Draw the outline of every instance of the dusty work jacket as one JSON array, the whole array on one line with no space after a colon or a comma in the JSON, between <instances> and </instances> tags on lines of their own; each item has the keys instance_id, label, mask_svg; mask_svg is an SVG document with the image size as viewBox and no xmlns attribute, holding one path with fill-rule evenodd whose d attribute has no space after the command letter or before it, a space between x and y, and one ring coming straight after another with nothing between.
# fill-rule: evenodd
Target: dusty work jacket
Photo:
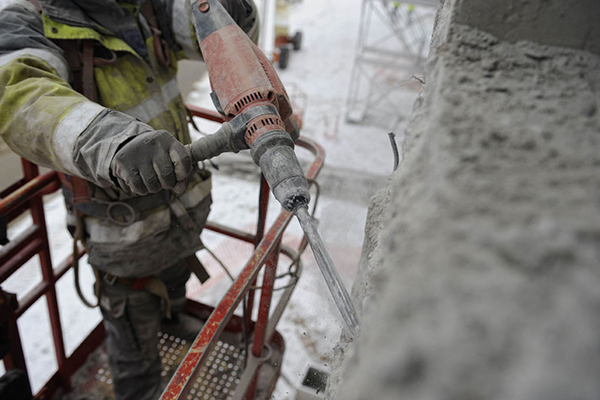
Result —
<instances>
[{"instance_id":1,"label":"dusty work jacket","mask_svg":"<svg viewBox=\"0 0 600 400\"><path fill-rule=\"evenodd\" d=\"M189 0L151 0L162 36L168 45L171 63L167 67L158 61L149 24L139 12L139 1L119 2L112 0L39 0L42 12L25 0L0 1L0 65L0 133L7 144L19 155L36 163L72 175L82 177L93 184L90 216L85 218L86 241L90 263L99 269L123 277L152 275L202 248L198 235L206 220L210 204L210 174L205 171L193 174L185 194L177 198L171 193L161 193L165 198L162 203L148 197L131 198L113 186L110 174L110 164L120 144L133 136L155 129L166 129L184 143L190 142L185 109L176 81L177 60L184 58L202 59L190 19ZM73 74L62 46L57 46L57 40L72 41L91 38L95 43L93 72L97 91L97 102L92 102L73 90ZM250 35L257 36L255 12L242 26ZM185 208L187 215L176 217L172 204L174 200ZM97 213L107 209L106 218ZM125 215L132 210L135 217Z\"/></svg>"}]
</instances>

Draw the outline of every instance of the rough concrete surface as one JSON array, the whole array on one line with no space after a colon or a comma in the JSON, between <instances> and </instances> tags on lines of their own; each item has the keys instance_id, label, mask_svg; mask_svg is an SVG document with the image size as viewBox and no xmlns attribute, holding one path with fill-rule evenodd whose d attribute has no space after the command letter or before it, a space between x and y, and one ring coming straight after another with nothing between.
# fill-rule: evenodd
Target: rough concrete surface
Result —
<instances>
[{"instance_id":1,"label":"rough concrete surface","mask_svg":"<svg viewBox=\"0 0 600 400\"><path fill-rule=\"evenodd\" d=\"M456 9L454 21L481 29L490 33L501 39L510 41L527 40L542 44L570 47L589 51L600 55L600 3L596 0L509 0L503 1L471 0L462 0Z\"/></svg>"},{"instance_id":2,"label":"rough concrete surface","mask_svg":"<svg viewBox=\"0 0 600 400\"><path fill-rule=\"evenodd\" d=\"M333 373L328 390L329 398L352 399L600 399L600 190L600 57L591 52L512 39L503 39L455 20L465 7L477 1L447 0L439 7L426 76L426 84L416 102L407 132L404 159L389 185L389 197L382 191L370 207L361 266L352 294L363 313L363 330L354 348L343 336L337 352L344 360ZM491 10L504 2L487 0ZM570 36L567 23L561 35Z\"/></svg>"}]
</instances>

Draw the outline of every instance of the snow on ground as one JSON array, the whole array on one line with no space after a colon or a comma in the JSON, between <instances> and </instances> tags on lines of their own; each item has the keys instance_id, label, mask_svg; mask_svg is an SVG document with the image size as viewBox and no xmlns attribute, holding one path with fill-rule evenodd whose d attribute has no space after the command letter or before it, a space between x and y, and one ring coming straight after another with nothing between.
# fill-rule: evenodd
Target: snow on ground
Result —
<instances>
[{"instance_id":1,"label":"snow on ground","mask_svg":"<svg viewBox=\"0 0 600 400\"><path fill-rule=\"evenodd\" d=\"M393 158L387 134L390 121L380 121L378 125L349 124L344 120L346 99L350 82L360 18L361 1L305 0L291 8L291 32L302 30L304 37L302 51L292 53L287 70L278 71L292 97L298 99L297 92L306 94L303 135L319 142L326 150L326 165L319 180L323 186L316 216L319 221L319 229L348 288L354 279L359 259L369 197L384 184L392 170ZM282 371L284 378L279 380L273 399L292 399L309 365L326 370L332 361L333 351L341 330L341 321L310 250L303 255L304 273L277 328L287 342ZM256 225L259 175L248 154L222 155L214 160L220 169L213 174L213 203L210 220L252 232ZM56 371L46 306L41 300L18 321L34 392ZM68 355L100 320L100 311L85 308L75 294L71 271L58 284L59 302ZM71 251L71 240L64 226L65 213L60 194L46 198L46 209L54 263L64 260ZM215 306L229 285L228 277L205 250L198 254L213 277L202 287L193 277L188 284L188 296L196 300ZM252 252L252 247L206 231L201 235L206 246L215 252L234 273L239 272ZM23 295L40 280L39 263L34 260L3 284L3 289ZM414 88L401 91L395 103L391 105L394 118L400 117L396 130L400 138L417 92ZM197 82L187 99L191 103L213 108L208 95L210 85L206 78ZM93 273L83 260L81 285L88 298L92 299ZM284 240L285 245L297 246L302 236L300 226L293 220ZM9 238L32 223L26 217L9 227ZM268 221L273 221L279 213L279 206L271 196ZM199 121L202 131L210 133L217 129L217 124ZM304 166L313 159L307 151L297 150L300 159ZM279 273L284 272L290 262L282 256Z\"/></svg>"}]
</instances>

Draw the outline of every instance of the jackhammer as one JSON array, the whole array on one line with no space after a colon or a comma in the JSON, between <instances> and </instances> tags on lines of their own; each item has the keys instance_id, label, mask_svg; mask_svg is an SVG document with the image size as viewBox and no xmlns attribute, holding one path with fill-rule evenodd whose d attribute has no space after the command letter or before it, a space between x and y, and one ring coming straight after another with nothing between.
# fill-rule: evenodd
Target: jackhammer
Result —
<instances>
[{"instance_id":1,"label":"jackhammer","mask_svg":"<svg viewBox=\"0 0 600 400\"><path fill-rule=\"evenodd\" d=\"M310 196L307 181L294 151L294 141L300 134L287 93L268 59L233 20L218 0L199 0L192 3L193 21L201 51L208 70L212 89L211 98L218 112L223 115L226 122L213 134L202 138L188 146L194 162L206 160L225 152L238 152L249 148L253 159L260 168L274 195L284 209L295 214L303 229L335 302L351 335L356 336L359 326L357 315L351 300L338 274L308 211Z\"/></svg>"}]
</instances>

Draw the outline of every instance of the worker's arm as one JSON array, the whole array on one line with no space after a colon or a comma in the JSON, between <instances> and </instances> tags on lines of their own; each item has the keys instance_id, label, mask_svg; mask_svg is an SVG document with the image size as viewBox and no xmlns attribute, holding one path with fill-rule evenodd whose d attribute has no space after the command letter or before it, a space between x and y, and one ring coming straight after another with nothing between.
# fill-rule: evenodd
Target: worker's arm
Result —
<instances>
[{"instance_id":1,"label":"worker's arm","mask_svg":"<svg viewBox=\"0 0 600 400\"><path fill-rule=\"evenodd\" d=\"M70 174L82 177L100 186L105 187L118 182L125 190L140 194L157 191L163 188L181 188L181 183L191 168L191 163L183 146L174 138L156 131L148 125L122 113L108 109L88 100L72 89L68 82L73 80L63 51L44 36L42 19L37 10L26 1L15 1L0 12L0 136L19 155L37 164ZM139 151L140 143L147 146L146 158L137 158L131 162L112 162L116 154L130 154L134 150Z\"/></svg>"},{"instance_id":2,"label":"worker's arm","mask_svg":"<svg viewBox=\"0 0 600 400\"><path fill-rule=\"evenodd\" d=\"M182 51L183 57L196 60L202 60L202 57L193 25L190 0L175 0L171 2L165 2L170 9L167 9L163 15L167 15L171 16L171 20L168 25L171 29L170 35ZM235 21L246 33L254 43L257 43L259 35L259 21L257 8L253 0L219 0Z\"/></svg>"}]
</instances>

